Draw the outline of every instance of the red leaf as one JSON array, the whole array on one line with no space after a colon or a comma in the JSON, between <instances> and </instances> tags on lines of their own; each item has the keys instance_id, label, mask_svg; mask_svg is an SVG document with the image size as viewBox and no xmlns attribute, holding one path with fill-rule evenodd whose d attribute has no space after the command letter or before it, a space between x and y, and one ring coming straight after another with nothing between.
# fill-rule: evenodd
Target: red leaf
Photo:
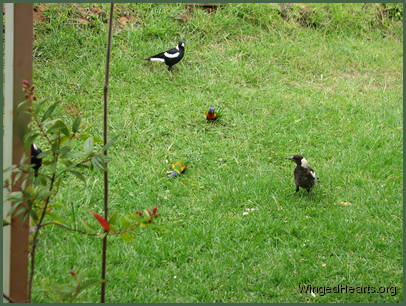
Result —
<instances>
[{"instance_id":1,"label":"red leaf","mask_svg":"<svg viewBox=\"0 0 406 306\"><path fill-rule=\"evenodd\" d=\"M110 227L108 222L101 216L98 214L94 212L88 212L91 214L96 218L101 226L107 231L109 231Z\"/></svg>"}]
</instances>

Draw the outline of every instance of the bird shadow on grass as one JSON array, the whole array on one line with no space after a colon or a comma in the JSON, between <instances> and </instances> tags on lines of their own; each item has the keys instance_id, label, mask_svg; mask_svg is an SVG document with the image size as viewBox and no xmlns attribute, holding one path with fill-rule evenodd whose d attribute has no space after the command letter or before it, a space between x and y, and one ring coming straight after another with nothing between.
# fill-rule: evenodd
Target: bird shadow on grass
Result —
<instances>
[{"instance_id":1,"label":"bird shadow on grass","mask_svg":"<svg viewBox=\"0 0 406 306\"><path fill-rule=\"evenodd\" d=\"M313 205L322 206L323 204L323 198L324 198L322 194L316 190L312 190L309 194L307 191L301 190L297 193L293 191L289 190L290 192L288 199L291 201L295 201L295 200L299 202L298 205L304 206L302 207L305 208L309 206L315 206Z\"/></svg>"}]
</instances>

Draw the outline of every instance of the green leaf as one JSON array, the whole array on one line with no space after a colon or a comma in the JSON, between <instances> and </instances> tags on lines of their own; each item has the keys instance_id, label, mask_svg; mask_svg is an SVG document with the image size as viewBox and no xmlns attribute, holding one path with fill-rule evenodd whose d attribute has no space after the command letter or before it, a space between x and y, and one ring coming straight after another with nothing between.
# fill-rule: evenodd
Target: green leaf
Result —
<instances>
[{"instance_id":1,"label":"green leaf","mask_svg":"<svg viewBox=\"0 0 406 306\"><path fill-rule=\"evenodd\" d=\"M20 161L20 165L23 165L27 159L27 158L26 154L22 154Z\"/></svg>"},{"instance_id":2,"label":"green leaf","mask_svg":"<svg viewBox=\"0 0 406 306\"><path fill-rule=\"evenodd\" d=\"M56 102L50 106L45 112L41 120L41 122L43 122L51 116L59 102Z\"/></svg>"},{"instance_id":3,"label":"green leaf","mask_svg":"<svg viewBox=\"0 0 406 306\"><path fill-rule=\"evenodd\" d=\"M86 183L86 179L84 175L78 171L73 170L69 170L70 174L71 173L79 179L85 183Z\"/></svg>"},{"instance_id":4,"label":"green leaf","mask_svg":"<svg viewBox=\"0 0 406 306\"><path fill-rule=\"evenodd\" d=\"M31 209L28 211L31 217L34 221L37 221L39 219L37 214L35 210Z\"/></svg>"},{"instance_id":5,"label":"green leaf","mask_svg":"<svg viewBox=\"0 0 406 306\"><path fill-rule=\"evenodd\" d=\"M67 159L64 159L60 161L68 168L67 170L69 170L69 168L73 165L73 162L72 161Z\"/></svg>"},{"instance_id":6,"label":"green leaf","mask_svg":"<svg viewBox=\"0 0 406 306\"><path fill-rule=\"evenodd\" d=\"M108 150L110 147L112 145L117 141L118 137L116 136L114 137L105 144L107 145L104 145L102 150L103 152Z\"/></svg>"},{"instance_id":7,"label":"green leaf","mask_svg":"<svg viewBox=\"0 0 406 306\"><path fill-rule=\"evenodd\" d=\"M26 134L24 138L24 150L27 151L29 150L31 145L33 144L35 140L39 135L39 133L34 133L32 134Z\"/></svg>"},{"instance_id":8,"label":"green leaf","mask_svg":"<svg viewBox=\"0 0 406 306\"><path fill-rule=\"evenodd\" d=\"M59 151L60 153L61 154L65 156L69 151L70 153L71 147L69 146L65 146L61 147Z\"/></svg>"},{"instance_id":9,"label":"green leaf","mask_svg":"<svg viewBox=\"0 0 406 306\"><path fill-rule=\"evenodd\" d=\"M76 117L76 118L73 123L72 126L72 131L74 134L78 132L80 125L81 121L81 117Z\"/></svg>"},{"instance_id":10,"label":"green leaf","mask_svg":"<svg viewBox=\"0 0 406 306\"><path fill-rule=\"evenodd\" d=\"M40 112L44 105L46 105L46 102L48 102L48 99L44 99L43 101L37 102L32 105L33 109L33 113L36 114L38 114Z\"/></svg>"},{"instance_id":11,"label":"green leaf","mask_svg":"<svg viewBox=\"0 0 406 306\"><path fill-rule=\"evenodd\" d=\"M19 181L20 177L21 179L22 173L21 171L20 171L16 173L13 179L14 179L14 183L15 182Z\"/></svg>"},{"instance_id":12,"label":"green leaf","mask_svg":"<svg viewBox=\"0 0 406 306\"><path fill-rule=\"evenodd\" d=\"M91 161L94 166L95 167L99 169L104 170L105 168L105 164L103 159L100 155L96 155L92 157Z\"/></svg>"},{"instance_id":13,"label":"green leaf","mask_svg":"<svg viewBox=\"0 0 406 306\"><path fill-rule=\"evenodd\" d=\"M103 138L98 137L94 137L94 142L97 143L103 143L104 142Z\"/></svg>"},{"instance_id":14,"label":"green leaf","mask_svg":"<svg viewBox=\"0 0 406 306\"><path fill-rule=\"evenodd\" d=\"M89 154L93 152L94 148L94 139L93 137L89 137L89 139L88 137L84 144L84 149L85 153Z\"/></svg>"},{"instance_id":15,"label":"green leaf","mask_svg":"<svg viewBox=\"0 0 406 306\"><path fill-rule=\"evenodd\" d=\"M168 227L160 225L156 225L152 223L149 226L154 229L160 230L166 232L171 232L171 228L170 230Z\"/></svg>"},{"instance_id":16,"label":"green leaf","mask_svg":"<svg viewBox=\"0 0 406 306\"><path fill-rule=\"evenodd\" d=\"M65 136L61 138L60 143L61 146L70 141L71 139L71 137L69 136Z\"/></svg>"},{"instance_id":17,"label":"green leaf","mask_svg":"<svg viewBox=\"0 0 406 306\"><path fill-rule=\"evenodd\" d=\"M52 212L47 212L47 218L49 217L51 218L53 222L55 222L59 224L63 224L63 220L57 215Z\"/></svg>"},{"instance_id":18,"label":"green leaf","mask_svg":"<svg viewBox=\"0 0 406 306\"><path fill-rule=\"evenodd\" d=\"M26 105L28 102L28 100L24 100L17 105L17 109L22 107Z\"/></svg>"},{"instance_id":19,"label":"green leaf","mask_svg":"<svg viewBox=\"0 0 406 306\"><path fill-rule=\"evenodd\" d=\"M28 180L23 180L21 183L20 189L21 188L23 191L25 189L28 183Z\"/></svg>"},{"instance_id":20,"label":"green leaf","mask_svg":"<svg viewBox=\"0 0 406 306\"><path fill-rule=\"evenodd\" d=\"M23 200L23 193L20 191L15 191L17 192L12 192L7 195L7 200L12 202L21 201Z\"/></svg>"},{"instance_id":21,"label":"green leaf","mask_svg":"<svg viewBox=\"0 0 406 306\"><path fill-rule=\"evenodd\" d=\"M20 206L15 206L9 213L10 215L17 216L21 217L23 221L24 221L29 214L29 209L22 205L18 205Z\"/></svg>"},{"instance_id":22,"label":"green leaf","mask_svg":"<svg viewBox=\"0 0 406 306\"><path fill-rule=\"evenodd\" d=\"M40 201L43 200L47 199L51 194L51 193L48 188L47 186L42 188L41 189L38 193L36 197L36 199Z\"/></svg>"},{"instance_id":23,"label":"green leaf","mask_svg":"<svg viewBox=\"0 0 406 306\"><path fill-rule=\"evenodd\" d=\"M91 279L86 279L80 282L80 286L81 290L83 290L91 286L95 285L99 285L99 283L100 283L98 279L90 278Z\"/></svg>"},{"instance_id":24,"label":"green leaf","mask_svg":"<svg viewBox=\"0 0 406 306\"><path fill-rule=\"evenodd\" d=\"M94 222L89 224L89 223L86 222L82 220L80 221L81 225L84 229L83 231L90 233L92 233L96 231L96 229L98 229L99 225ZM96 227L97 225L97 228Z\"/></svg>"},{"instance_id":25,"label":"green leaf","mask_svg":"<svg viewBox=\"0 0 406 306\"><path fill-rule=\"evenodd\" d=\"M133 223L131 222L127 219L126 218L122 218L121 220L120 218L120 224L123 230L129 229L129 228L133 226Z\"/></svg>"},{"instance_id":26,"label":"green leaf","mask_svg":"<svg viewBox=\"0 0 406 306\"><path fill-rule=\"evenodd\" d=\"M77 163L76 168L83 168L88 169L91 167L89 165L85 164L78 164Z\"/></svg>"},{"instance_id":27,"label":"green leaf","mask_svg":"<svg viewBox=\"0 0 406 306\"><path fill-rule=\"evenodd\" d=\"M43 175L40 174L39 176L40 184L44 186L46 186L48 182L47 177Z\"/></svg>"},{"instance_id":28,"label":"green leaf","mask_svg":"<svg viewBox=\"0 0 406 306\"><path fill-rule=\"evenodd\" d=\"M41 158L43 158L47 156L51 155L52 151L43 151L36 157Z\"/></svg>"},{"instance_id":29,"label":"green leaf","mask_svg":"<svg viewBox=\"0 0 406 306\"><path fill-rule=\"evenodd\" d=\"M82 152L70 152L65 155L66 158L75 159L82 159L88 156L86 155L88 154L86 154Z\"/></svg>"},{"instance_id":30,"label":"green leaf","mask_svg":"<svg viewBox=\"0 0 406 306\"><path fill-rule=\"evenodd\" d=\"M3 174L4 173L12 171L18 167L16 165L12 165L8 167L3 170Z\"/></svg>"},{"instance_id":31,"label":"green leaf","mask_svg":"<svg viewBox=\"0 0 406 306\"><path fill-rule=\"evenodd\" d=\"M108 223L111 225L115 225L117 220L118 215L117 212L113 212L115 213L111 214L110 219L109 217Z\"/></svg>"},{"instance_id":32,"label":"green leaf","mask_svg":"<svg viewBox=\"0 0 406 306\"><path fill-rule=\"evenodd\" d=\"M58 132L62 132L64 135L69 136L70 136L70 134L69 130L66 125L61 119L56 119L55 122L48 130L49 133L54 131L55 129Z\"/></svg>"},{"instance_id":33,"label":"green leaf","mask_svg":"<svg viewBox=\"0 0 406 306\"><path fill-rule=\"evenodd\" d=\"M120 234L121 239L126 242L130 242L134 240L134 238L135 238L133 234L129 232L125 233Z\"/></svg>"}]
</instances>

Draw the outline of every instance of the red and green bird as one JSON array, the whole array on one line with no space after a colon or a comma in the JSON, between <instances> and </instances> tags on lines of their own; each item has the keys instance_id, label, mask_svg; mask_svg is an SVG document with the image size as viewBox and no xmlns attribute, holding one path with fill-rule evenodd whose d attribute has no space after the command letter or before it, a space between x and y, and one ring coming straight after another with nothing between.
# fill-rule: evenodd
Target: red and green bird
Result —
<instances>
[{"instance_id":1,"label":"red and green bird","mask_svg":"<svg viewBox=\"0 0 406 306\"><path fill-rule=\"evenodd\" d=\"M184 173L187 169L187 165L182 162L178 161L176 162L172 162L170 166L168 161L166 161L167 164L171 170L167 171L168 176L174 178L179 176Z\"/></svg>"},{"instance_id":2,"label":"red and green bird","mask_svg":"<svg viewBox=\"0 0 406 306\"><path fill-rule=\"evenodd\" d=\"M210 107L208 111L207 113L206 111L206 117L207 121L214 121L218 119L219 115L215 108L214 107Z\"/></svg>"}]
</instances>

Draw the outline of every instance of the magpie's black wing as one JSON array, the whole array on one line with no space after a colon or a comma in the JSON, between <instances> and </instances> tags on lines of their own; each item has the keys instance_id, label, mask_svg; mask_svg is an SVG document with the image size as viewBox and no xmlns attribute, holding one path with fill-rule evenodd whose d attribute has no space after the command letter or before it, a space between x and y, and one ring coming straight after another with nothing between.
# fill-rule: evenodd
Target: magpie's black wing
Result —
<instances>
[{"instance_id":1,"label":"magpie's black wing","mask_svg":"<svg viewBox=\"0 0 406 306\"><path fill-rule=\"evenodd\" d=\"M180 52L177 48L173 48L171 49L160 53L150 57L145 60L149 60L155 58L160 58L164 59L168 57L164 54L174 55Z\"/></svg>"},{"instance_id":2,"label":"magpie's black wing","mask_svg":"<svg viewBox=\"0 0 406 306\"><path fill-rule=\"evenodd\" d=\"M148 60L149 60L153 58L160 58L165 59L164 53L166 52L162 52L162 53L157 54L148 58L145 59Z\"/></svg>"},{"instance_id":3,"label":"magpie's black wing","mask_svg":"<svg viewBox=\"0 0 406 306\"><path fill-rule=\"evenodd\" d=\"M173 48L165 52L162 53L174 54L179 53L179 50L177 48Z\"/></svg>"}]
</instances>

